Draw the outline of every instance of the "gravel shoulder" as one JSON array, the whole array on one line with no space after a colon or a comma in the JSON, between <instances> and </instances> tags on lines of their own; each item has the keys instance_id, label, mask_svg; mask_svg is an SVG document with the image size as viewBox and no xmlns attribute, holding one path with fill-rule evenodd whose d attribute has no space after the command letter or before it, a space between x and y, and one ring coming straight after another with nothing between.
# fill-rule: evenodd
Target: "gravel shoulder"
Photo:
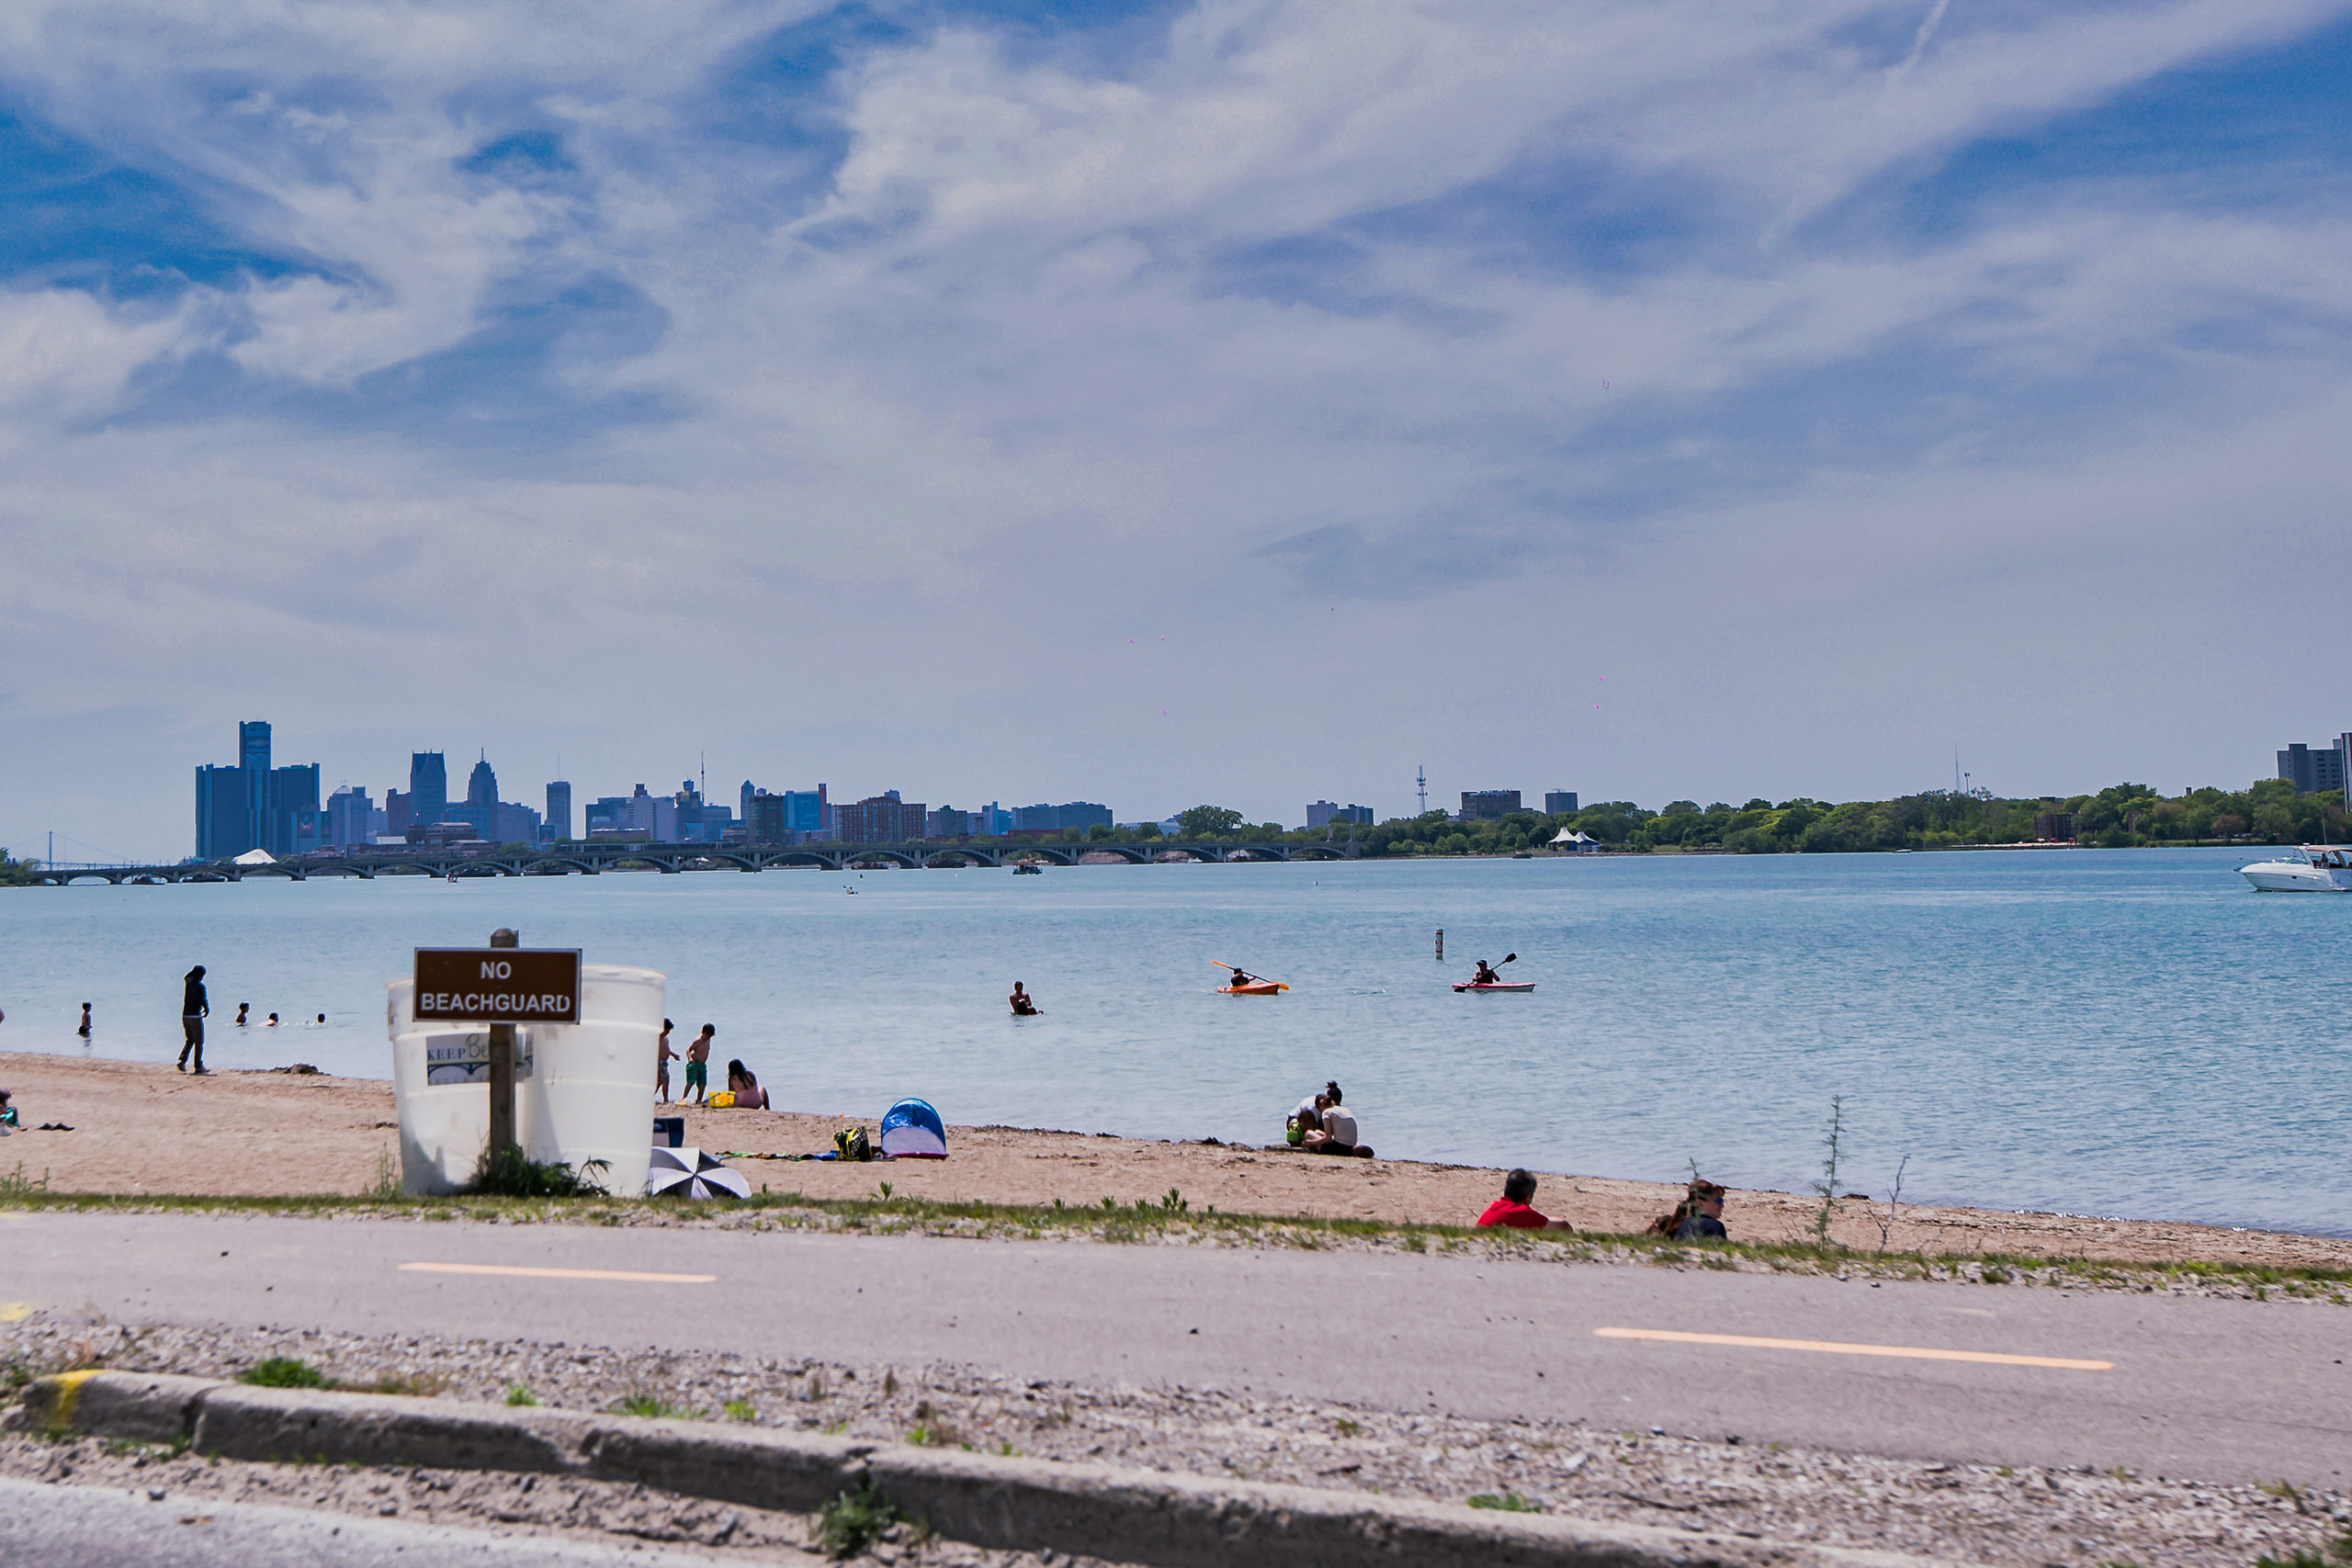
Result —
<instances>
[{"instance_id":1,"label":"gravel shoulder","mask_svg":"<svg viewBox=\"0 0 2352 1568\"><path fill-rule=\"evenodd\" d=\"M0 1366L13 1387L42 1372L91 1365L232 1378L272 1356L295 1358L342 1385L417 1395L747 1421L897 1443L911 1442L1463 1503L1479 1495L1567 1516L2009 1564L2245 1565L2320 1547L2352 1525L2352 1498L2276 1484L2214 1485L2134 1474L1921 1463L1801 1449L1736 1436L1607 1430L1581 1423L1481 1421L1196 1387L1124 1387L997 1378L954 1366L898 1366L657 1351L625 1353L520 1340L494 1343L270 1330L143 1328L45 1312L0 1327ZM134 1485L397 1517L597 1533L764 1554L806 1547L809 1521L571 1479L420 1471L235 1464L133 1446L0 1438L0 1473L87 1483ZM955 1565L1031 1562L941 1542L922 1548L884 1540L877 1555Z\"/></svg>"}]
</instances>

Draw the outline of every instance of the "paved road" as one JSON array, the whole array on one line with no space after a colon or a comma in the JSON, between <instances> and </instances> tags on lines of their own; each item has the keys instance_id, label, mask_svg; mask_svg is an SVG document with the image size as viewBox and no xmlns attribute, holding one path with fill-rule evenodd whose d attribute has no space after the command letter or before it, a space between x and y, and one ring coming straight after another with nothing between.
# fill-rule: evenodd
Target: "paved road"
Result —
<instances>
[{"instance_id":1,"label":"paved road","mask_svg":"<svg viewBox=\"0 0 2352 1568\"><path fill-rule=\"evenodd\" d=\"M0 1479L0 1568L711 1568L742 1560L669 1549L526 1537L229 1502L174 1492L155 1499L147 1492Z\"/></svg>"},{"instance_id":2,"label":"paved road","mask_svg":"<svg viewBox=\"0 0 2352 1568\"><path fill-rule=\"evenodd\" d=\"M2282 1478L2342 1487L2352 1464L2352 1312L2325 1304L2190 1300L2157 1295L1833 1280L1347 1252L1248 1251L1096 1245L230 1216L0 1214L0 1303L99 1309L116 1320L522 1338L626 1348L721 1342L775 1356L972 1365L1016 1376L1303 1393L1389 1409L1439 1408L1476 1417L1578 1418L1608 1426L1973 1462L2098 1466L2218 1481ZM2112 1362L2099 1371L1601 1337L1597 1328L1657 1330ZM695 1284L427 1272L402 1265L449 1264L715 1275Z\"/></svg>"}]
</instances>

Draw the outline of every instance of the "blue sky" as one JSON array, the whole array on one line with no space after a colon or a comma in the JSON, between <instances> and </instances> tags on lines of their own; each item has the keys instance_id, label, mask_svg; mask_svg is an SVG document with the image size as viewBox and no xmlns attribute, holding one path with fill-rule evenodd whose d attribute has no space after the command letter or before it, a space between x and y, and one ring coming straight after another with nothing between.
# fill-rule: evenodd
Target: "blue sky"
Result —
<instances>
[{"instance_id":1,"label":"blue sky","mask_svg":"<svg viewBox=\"0 0 2352 1568\"><path fill-rule=\"evenodd\" d=\"M238 718L273 719L282 753L380 793L413 749L487 750L513 795L562 769L586 795L710 777L956 802L1100 799L1139 818L1209 799L1290 821L1318 795L1404 811L1417 764L1438 789L1574 787L1590 800L1875 795L1948 783L1954 747L1977 782L2016 793L2248 780L2280 745L2352 727L2329 693L2345 557L2352 6L2314 3L1673 5L873 5L25 0L0 23L0 842L21 849L50 829L126 855L187 852L190 766L229 758Z\"/></svg>"}]
</instances>

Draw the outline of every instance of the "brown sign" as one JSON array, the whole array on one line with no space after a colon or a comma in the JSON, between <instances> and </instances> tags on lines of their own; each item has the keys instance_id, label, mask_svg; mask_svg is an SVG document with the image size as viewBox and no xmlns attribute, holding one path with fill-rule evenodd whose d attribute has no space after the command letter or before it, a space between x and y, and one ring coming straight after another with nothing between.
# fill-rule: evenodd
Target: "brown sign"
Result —
<instances>
[{"instance_id":1,"label":"brown sign","mask_svg":"<svg viewBox=\"0 0 2352 1568\"><path fill-rule=\"evenodd\" d=\"M578 1021L581 958L579 950L528 950L513 948L419 949L415 950L413 1020L422 1021L530 1023L571 1023Z\"/></svg>"}]
</instances>

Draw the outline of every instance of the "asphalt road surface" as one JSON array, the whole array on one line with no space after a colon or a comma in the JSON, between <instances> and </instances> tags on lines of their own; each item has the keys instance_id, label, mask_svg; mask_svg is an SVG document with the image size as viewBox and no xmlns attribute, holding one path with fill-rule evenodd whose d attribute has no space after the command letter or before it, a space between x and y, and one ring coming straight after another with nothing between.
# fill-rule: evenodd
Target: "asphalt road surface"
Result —
<instances>
[{"instance_id":1,"label":"asphalt road surface","mask_svg":"<svg viewBox=\"0 0 2352 1568\"><path fill-rule=\"evenodd\" d=\"M1965 1462L2111 1467L2218 1482L2281 1479L2343 1487L2352 1466L2352 1312L2327 1303L2215 1301L2143 1293L1894 1282L1395 1254L613 1228L191 1215L90 1215L0 1213L0 1306L93 1307L117 1321L533 1339L629 1348L711 1344L774 1357L971 1366L1021 1377L1295 1393L1388 1409L1436 1408L1472 1417L1581 1419L1606 1427Z\"/></svg>"},{"instance_id":2,"label":"asphalt road surface","mask_svg":"<svg viewBox=\"0 0 2352 1568\"><path fill-rule=\"evenodd\" d=\"M40 1483L0 1476L0 1568L712 1568L741 1560L640 1545L616 1546L559 1538L516 1536L211 1499L192 1495Z\"/></svg>"}]
</instances>

